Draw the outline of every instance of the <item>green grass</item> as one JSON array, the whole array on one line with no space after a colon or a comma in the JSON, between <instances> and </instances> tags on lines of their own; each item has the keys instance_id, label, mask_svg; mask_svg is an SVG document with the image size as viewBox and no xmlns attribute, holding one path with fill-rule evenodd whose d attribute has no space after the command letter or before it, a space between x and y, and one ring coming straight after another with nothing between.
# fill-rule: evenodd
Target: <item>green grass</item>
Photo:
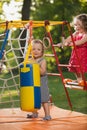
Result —
<instances>
[{"instance_id":1,"label":"green grass","mask_svg":"<svg viewBox=\"0 0 87 130\"><path fill-rule=\"evenodd\" d=\"M61 78L56 76L49 76L48 79L48 83L51 96L52 94L52 98L54 105L56 105L58 107L65 109L71 110L71 109L68 102L65 90L63 85L61 81ZM72 90L68 88L67 87L68 95L69 95L73 110L74 111L80 112L82 113L86 113L87 115L87 91L77 90ZM3 95L0 99L1 103L0 104L0 108L18 107L20 107L20 102L15 100L19 100L21 98L18 95L18 93L15 87L11 87L13 88L9 88L9 90L6 88L3 93ZM74 79L74 77L71 73L67 72L64 72L64 76L69 78ZM8 77L11 75L7 74L6 73L5 77L6 79L6 76ZM10 83L12 86L12 81L10 82L9 80L9 83L8 83L10 87ZM0 95L1 93L1 87L0 89ZM19 78L18 81L16 78L17 82L19 82ZM7 103L4 101L8 101ZM11 96L9 94L10 92ZM19 85L18 88L19 90ZM14 99L14 103L13 101ZM4 79L4 76L3 77ZM10 101L12 102L9 102Z\"/></svg>"},{"instance_id":2,"label":"green grass","mask_svg":"<svg viewBox=\"0 0 87 130\"><path fill-rule=\"evenodd\" d=\"M68 101L65 90L60 78L59 77L55 77L51 76L53 77L50 76L48 81L49 85L50 92L52 96L54 104L59 107L65 109L70 109L71 111L71 108L68 102ZM68 93L72 106L72 110L75 111L83 113L87 113L87 91L79 90L75 90L67 88ZM67 76L72 79L73 79L74 76L70 73L65 73L64 72L65 76Z\"/></svg>"}]
</instances>

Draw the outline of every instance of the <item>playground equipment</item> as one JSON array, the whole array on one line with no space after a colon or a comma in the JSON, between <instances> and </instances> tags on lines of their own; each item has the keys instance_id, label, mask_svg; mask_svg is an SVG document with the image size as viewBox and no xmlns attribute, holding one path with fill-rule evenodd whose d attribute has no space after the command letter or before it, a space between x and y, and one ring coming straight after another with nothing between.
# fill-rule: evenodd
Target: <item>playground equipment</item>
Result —
<instances>
[{"instance_id":1,"label":"playground equipment","mask_svg":"<svg viewBox=\"0 0 87 130\"><path fill-rule=\"evenodd\" d=\"M24 60L27 62L22 62L22 60L27 59L29 55L30 47L29 45L28 47L28 43L30 43L32 37L29 31L29 28L28 29L29 23L31 21L9 21L8 23L4 22L0 23L0 28L4 29L5 30L9 29L9 34L7 39L8 45L4 47L5 50L4 59L2 59L2 54L1 57L0 62L4 64L6 64L6 71L8 72L9 76L5 78L4 79L2 75L0 78L0 82L1 84L0 91L0 102L1 104L6 103L8 104L10 102L12 107L15 106L15 102L19 102L19 100L18 100L20 95L19 92L19 85L20 87L19 81L19 79L21 83L21 87L22 97L24 91L22 87L23 86L30 86L25 84L25 81L22 79L28 75L23 76L25 75L21 72L26 70L26 65L27 65L29 70L31 64L26 61L28 60ZM67 67L70 65L60 64L59 59L55 50L55 47L57 47L57 45L53 43L53 41L50 30L50 26L59 25L67 26L70 34L71 35L74 46L75 48L75 46L71 30L70 25L68 22L62 21L32 21L32 28L30 28L30 29L40 27L44 27L46 30L46 36L51 45L53 54L49 55L50 56L54 56L54 57L56 61L57 68L59 73L48 73L48 75L53 76L58 76L61 78L64 88L67 98L70 107L72 110L72 106L67 88L68 87L72 89L74 89L87 90L87 84L83 72L82 74L84 85L78 84L73 84L72 79L71 81L67 80L66 82L64 81L65 79L62 72L61 67ZM3 98L4 100L4 94L5 90L8 90L8 94L10 99L9 101L2 101ZM28 105L27 107L27 103L24 104L26 105L22 104L23 107L25 106L27 108L23 108L23 109L27 109ZM24 38L21 37L26 30L26 34ZM0 43L2 43L4 38L1 35L2 39L1 38ZM16 34L19 29L19 33L20 32L17 36L13 34ZM31 66L31 67L33 71L33 63ZM20 69L20 78L19 76L19 67ZM79 61L79 59L77 54L77 58ZM14 99L15 95L17 98ZM29 97L27 96L26 96L25 99ZM81 69L81 64L79 66ZM20 79L21 76L22 80L20 80ZM14 90L17 90L15 93ZM37 66L35 63L35 67ZM40 104L39 107L37 108L40 108ZM23 43L23 44L20 43L24 42ZM24 67L24 69L21 68ZM5 75L7 74L5 73L4 73ZM36 85L39 86L39 85L40 84ZM21 102L23 103L25 101ZM28 49L28 54L27 52ZM30 38L30 42L29 40ZM76 67L75 65L74 67ZM34 86L33 84L32 86ZM6 94L5 96L7 96ZM23 97L21 98L23 99ZM32 106L34 106L33 104ZM21 46L22 45L24 46ZM80 61L79 62L80 64ZM22 63L24 64L21 64ZM3 74L3 71L2 72Z\"/></svg>"},{"instance_id":2,"label":"playground equipment","mask_svg":"<svg viewBox=\"0 0 87 130\"><path fill-rule=\"evenodd\" d=\"M73 88L76 89L87 90L87 84L86 79L82 70L81 61L80 63L79 57L77 53L76 48L73 37L71 30L70 24L68 22L64 22L61 24L66 25L67 25L67 26L69 30L70 35L72 39L73 45L75 49L75 54L76 52L77 59L79 63L79 66L73 65L73 67L79 67L80 68L83 80L81 81L79 82L81 83L74 83L73 80L68 79L70 80L66 79L68 80L66 80L63 75L61 68L62 67L71 67L68 65L60 64L58 57L56 53L55 48L57 45L54 45L50 31L50 27L49 29L50 24L49 21L45 21L45 26L47 33L47 37L49 37L52 48L54 55L54 56L56 59L56 63L58 66L58 70L60 74L58 75L61 77L63 85L64 85L65 90L66 92L66 87L72 88L73 90ZM64 42L64 39L63 40Z\"/></svg>"}]
</instances>

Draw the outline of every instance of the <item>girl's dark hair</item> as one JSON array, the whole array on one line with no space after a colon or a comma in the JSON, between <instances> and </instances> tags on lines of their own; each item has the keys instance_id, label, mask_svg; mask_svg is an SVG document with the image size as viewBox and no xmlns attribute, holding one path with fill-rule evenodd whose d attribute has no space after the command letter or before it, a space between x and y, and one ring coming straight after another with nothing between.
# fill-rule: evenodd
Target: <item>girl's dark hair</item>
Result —
<instances>
[{"instance_id":1,"label":"girl's dark hair","mask_svg":"<svg viewBox=\"0 0 87 130\"><path fill-rule=\"evenodd\" d=\"M80 20L82 23L84 29L87 33L87 14L84 13L84 14L77 15L76 18Z\"/></svg>"}]
</instances>

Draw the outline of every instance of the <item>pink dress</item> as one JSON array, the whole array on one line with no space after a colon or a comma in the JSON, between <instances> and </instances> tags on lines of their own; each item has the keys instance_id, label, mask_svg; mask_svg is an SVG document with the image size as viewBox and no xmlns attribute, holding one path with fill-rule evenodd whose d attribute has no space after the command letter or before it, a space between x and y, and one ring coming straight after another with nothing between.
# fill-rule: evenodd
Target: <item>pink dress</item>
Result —
<instances>
[{"instance_id":1,"label":"pink dress","mask_svg":"<svg viewBox=\"0 0 87 130\"><path fill-rule=\"evenodd\" d=\"M86 73L87 71L87 42L79 46L76 46L76 52L78 53L76 53L75 52L74 46L71 54L71 57L69 61L69 65L71 65L71 67L69 67L69 71L72 72L77 73L81 73L83 70L83 73ZM83 35L79 35L79 34L73 39L76 41L82 39ZM80 61L81 69L79 66L78 68L79 64L79 61ZM78 67L73 67L73 65L74 65ZM79 55L77 56L79 57L77 58L76 54ZM78 59L78 58L79 58L79 60Z\"/></svg>"}]
</instances>

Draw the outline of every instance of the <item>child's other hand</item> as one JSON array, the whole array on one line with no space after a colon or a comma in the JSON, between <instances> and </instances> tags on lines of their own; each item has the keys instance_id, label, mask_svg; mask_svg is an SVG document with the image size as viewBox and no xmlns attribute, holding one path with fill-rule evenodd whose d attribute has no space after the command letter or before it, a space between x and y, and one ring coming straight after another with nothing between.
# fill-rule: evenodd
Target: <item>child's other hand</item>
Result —
<instances>
[{"instance_id":1,"label":"child's other hand","mask_svg":"<svg viewBox=\"0 0 87 130\"><path fill-rule=\"evenodd\" d=\"M66 42L65 41L64 46L68 46L69 44L70 43Z\"/></svg>"}]
</instances>

